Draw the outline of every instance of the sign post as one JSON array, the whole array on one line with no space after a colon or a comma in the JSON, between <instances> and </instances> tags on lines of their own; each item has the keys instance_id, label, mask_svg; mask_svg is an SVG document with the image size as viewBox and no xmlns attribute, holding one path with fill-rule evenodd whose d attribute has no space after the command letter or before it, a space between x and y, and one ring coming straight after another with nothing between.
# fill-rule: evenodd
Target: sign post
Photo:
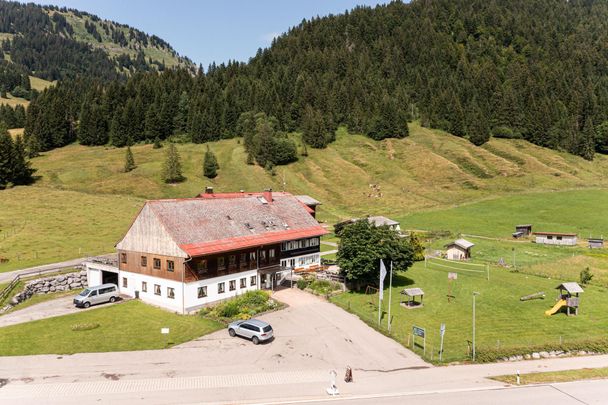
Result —
<instances>
[{"instance_id":1,"label":"sign post","mask_svg":"<svg viewBox=\"0 0 608 405\"><path fill-rule=\"evenodd\" d=\"M443 322L440 326L440 344L439 361L442 362L443 347L445 330L445 325Z\"/></svg>"},{"instance_id":2,"label":"sign post","mask_svg":"<svg viewBox=\"0 0 608 405\"><path fill-rule=\"evenodd\" d=\"M451 298L455 298L452 294L452 282L457 279L457 273L453 272L449 272L448 275L448 303L452 302L451 301Z\"/></svg>"},{"instance_id":3,"label":"sign post","mask_svg":"<svg viewBox=\"0 0 608 405\"><path fill-rule=\"evenodd\" d=\"M426 329L415 326L412 327L413 343L412 345L414 349L415 347L415 337L418 336L422 338L423 338L423 355L425 355L426 351L426 337L425 330Z\"/></svg>"},{"instance_id":4,"label":"sign post","mask_svg":"<svg viewBox=\"0 0 608 405\"><path fill-rule=\"evenodd\" d=\"M166 342L165 347L168 347L169 339L169 335L170 329L168 328L161 328L161 334L165 335L166 337Z\"/></svg>"}]
</instances>

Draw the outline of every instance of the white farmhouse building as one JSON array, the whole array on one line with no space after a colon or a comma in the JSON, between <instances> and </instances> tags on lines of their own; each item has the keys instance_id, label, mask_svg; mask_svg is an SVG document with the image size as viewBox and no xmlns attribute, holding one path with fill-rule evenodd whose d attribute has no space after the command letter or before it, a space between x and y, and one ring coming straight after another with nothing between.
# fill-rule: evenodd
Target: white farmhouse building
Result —
<instances>
[{"instance_id":1,"label":"white farmhouse building","mask_svg":"<svg viewBox=\"0 0 608 405\"><path fill-rule=\"evenodd\" d=\"M289 193L215 193L210 189L195 198L147 201L117 246L118 256L117 264L93 259L86 263L89 287L109 282L117 284L121 293L177 312L186 313L213 302L230 298L248 291L263 288L273 289L288 273L320 266L320 237L328 232L311 215L315 212Z\"/></svg>"}]
</instances>

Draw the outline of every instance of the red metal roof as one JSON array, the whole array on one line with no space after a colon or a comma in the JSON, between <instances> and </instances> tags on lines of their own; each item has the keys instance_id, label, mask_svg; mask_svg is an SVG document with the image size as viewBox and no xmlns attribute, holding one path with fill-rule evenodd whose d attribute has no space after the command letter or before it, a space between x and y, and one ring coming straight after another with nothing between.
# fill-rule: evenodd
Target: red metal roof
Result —
<instances>
[{"instance_id":1,"label":"red metal roof","mask_svg":"<svg viewBox=\"0 0 608 405\"><path fill-rule=\"evenodd\" d=\"M263 197L265 193L224 193L204 194L196 198L147 201L151 211L160 222L163 228L183 251L190 256L197 256L225 251L231 251L244 248L310 237L317 237L328 233L311 215L312 210L289 193L282 192L278 193L273 192L271 203Z\"/></svg>"},{"instance_id":2,"label":"red metal roof","mask_svg":"<svg viewBox=\"0 0 608 405\"><path fill-rule=\"evenodd\" d=\"M562 236L577 236L577 234L575 233L568 233L550 232L533 232L533 235L543 235Z\"/></svg>"},{"instance_id":3,"label":"red metal roof","mask_svg":"<svg viewBox=\"0 0 608 405\"><path fill-rule=\"evenodd\" d=\"M192 257L242 249L257 246L279 243L285 241L320 236L330 233L320 226L305 229L300 229L269 232L259 235L253 235L223 239L215 241L180 245L182 250Z\"/></svg>"}]
</instances>

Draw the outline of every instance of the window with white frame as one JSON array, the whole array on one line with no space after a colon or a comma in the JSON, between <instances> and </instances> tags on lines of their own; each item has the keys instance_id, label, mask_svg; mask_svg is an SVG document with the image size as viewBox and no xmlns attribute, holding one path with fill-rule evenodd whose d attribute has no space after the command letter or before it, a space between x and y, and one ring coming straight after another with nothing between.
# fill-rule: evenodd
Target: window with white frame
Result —
<instances>
[{"instance_id":1,"label":"window with white frame","mask_svg":"<svg viewBox=\"0 0 608 405\"><path fill-rule=\"evenodd\" d=\"M207 297L207 286L201 286L203 287L198 287L198 298L203 298Z\"/></svg>"},{"instance_id":2,"label":"window with white frame","mask_svg":"<svg viewBox=\"0 0 608 405\"><path fill-rule=\"evenodd\" d=\"M147 292L147 282L143 281L142 282L142 288L141 286L142 292Z\"/></svg>"},{"instance_id":3,"label":"window with white frame","mask_svg":"<svg viewBox=\"0 0 608 405\"><path fill-rule=\"evenodd\" d=\"M174 299L175 297L175 295L174 288L168 287L167 288L167 297L170 299Z\"/></svg>"},{"instance_id":4,"label":"window with white frame","mask_svg":"<svg viewBox=\"0 0 608 405\"><path fill-rule=\"evenodd\" d=\"M250 284L251 286L255 286L257 283L257 276L255 275L250 277Z\"/></svg>"},{"instance_id":5,"label":"window with white frame","mask_svg":"<svg viewBox=\"0 0 608 405\"><path fill-rule=\"evenodd\" d=\"M161 294L161 286L157 284L155 284L154 287L154 294L160 296Z\"/></svg>"},{"instance_id":6,"label":"window with white frame","mask_svg":"<svg viewBox=\"0 0 608 405\"><path fill-rule=\"evenodd\" d=\"M229 290L232 291L236 290L236 280L230 280L229 283Z\"/></svg>"},{"instance_id":7,"label":"window with white frame","mask_svg":"<svg viewBox=\"0 0 608 405\"><path fill-rule=\"evenodd\" d=\"M221 294L225 292L225 283L223 282L219 283L218 284L218 294Z\"/></svg>"},{"instance_id":8,"label":"window with white frame","mask_svg":"<svg viewBox=\"0 0 608 405\"><path fill-rule=\"evenodd\" d=\"M246 278L241 278L240 281L240 288L246 288L247 284L246 282Z\"/></svg>"}]
</instances>

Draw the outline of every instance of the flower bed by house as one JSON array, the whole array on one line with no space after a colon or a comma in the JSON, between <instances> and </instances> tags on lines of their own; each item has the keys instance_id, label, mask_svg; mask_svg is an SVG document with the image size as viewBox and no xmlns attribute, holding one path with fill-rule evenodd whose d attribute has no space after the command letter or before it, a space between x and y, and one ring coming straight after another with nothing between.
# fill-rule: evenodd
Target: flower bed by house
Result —
<instances>
[{"instance_id":1,"label":"flower bed by house","mask_svg":"<svg viewBox=\"0 0 608 405\"><path fill-rule=\"evenodd\" d=\"M303 290L308 291L316 295L326 296L326 297L334 294L343 291L343 286L339 283L327 280L319 280L308 278L303 278L299 280L298 279L297 284L298 288Z\"/></svg>"},{"instance_id":2,"label":"flower bed by house","mask_svg":"<svg viewBox=\"0 0 608 405\"><path fill-rule=\"evenodd\" d=\"M270 298L270 294L267 291L257 290L255 291L249 291L244 294L234 298L211 307L203 308L200 312L201 316L208 318L219 320L227 322L237 319L246 320L262 313L274 310L280 309L285 305Z\"/></svg>"}]
</instances>

